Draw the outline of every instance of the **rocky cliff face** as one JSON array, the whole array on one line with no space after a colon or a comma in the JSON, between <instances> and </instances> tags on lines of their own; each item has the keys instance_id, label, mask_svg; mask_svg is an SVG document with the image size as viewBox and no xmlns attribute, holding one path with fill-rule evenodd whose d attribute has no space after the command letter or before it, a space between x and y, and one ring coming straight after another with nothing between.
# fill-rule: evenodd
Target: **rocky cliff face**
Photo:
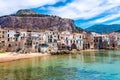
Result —
<instances>
[{"instance_id":1,"label":"rocky cliff face","mask_svg":"<svg viewBox=\"0 0 120 80\"><path fill-rule=\"evenodd\" d=\"M33 30L56 30L63 31L67 29L67 30L72 31L76 30L76 25L75 25L73 20L69 19L59 18L61 17L55 16L43 15L35 13L35 12L28 10L19 10L16 14L12 15L11 15L0 17L0 23L1 27L14 28L30 29Z\"/></svg>"},{"instance_id":2,"label":"rocky cliff face","mask_svg":"<svg viewBox=\"0 0 120 80\"><path fill-rule=\"evenodd\" d=\"M16 12L18 13L15 14L19 15L23 15L22 14L26 15L37 14L37 13L31 10L26 9L22 9Z\"/></svg>"}]
</instances>

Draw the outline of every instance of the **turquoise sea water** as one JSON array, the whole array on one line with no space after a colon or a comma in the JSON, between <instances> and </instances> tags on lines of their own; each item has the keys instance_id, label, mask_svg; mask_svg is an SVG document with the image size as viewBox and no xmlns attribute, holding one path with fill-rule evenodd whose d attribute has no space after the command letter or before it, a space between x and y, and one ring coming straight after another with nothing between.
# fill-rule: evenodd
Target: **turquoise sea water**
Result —
<instances>
[{"instance_id":1,"label":"turquoise sea water","mask_svg":"<svg viewBox=\"0 0 120 80\"><path fill-rule=\"evenodd\" d=\"M120 80L120 51L102 51L98 52L86 52L78 54L62 55L58 55L48 56L40 58L39 57L35 58L22 60L9 62L4 63L0 63L0 80Z\"/></svg>"}]
</instances>

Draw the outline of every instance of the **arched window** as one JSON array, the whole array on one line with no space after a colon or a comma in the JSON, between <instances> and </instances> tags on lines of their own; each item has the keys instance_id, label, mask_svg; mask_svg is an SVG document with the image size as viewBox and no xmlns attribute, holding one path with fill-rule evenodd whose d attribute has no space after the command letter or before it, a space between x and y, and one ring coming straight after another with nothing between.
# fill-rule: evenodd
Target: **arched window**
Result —
<instances>
[{"instance_id":1,"label":"arched window","mask_svg":"<svg viewBox=\"0 0 120 80\"><path fill-rule=\"evenodd\" d=\"M12 47L12 45L10 44L8 44L8 47Z\"/></svg>"}]
</instances>

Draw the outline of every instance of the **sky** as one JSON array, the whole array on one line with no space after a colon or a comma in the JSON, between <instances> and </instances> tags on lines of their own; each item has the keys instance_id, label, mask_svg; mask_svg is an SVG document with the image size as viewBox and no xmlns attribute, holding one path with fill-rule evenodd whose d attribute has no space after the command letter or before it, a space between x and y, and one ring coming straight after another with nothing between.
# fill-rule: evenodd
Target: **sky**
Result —
<instances>
[{"instance_id":1,"label":"sky","mask_svg":"<svg viewBox=\"0 0 120 80\"><path fill-rule=\"evenodd\" d=\"M115 24L120 24L120 0L0 0L0 16L12 14L19 10L20 9L30 9L42 14L47 14L59 16L63 18L69 18L75 20L75 22L77 26L85 29L86 28L93 25L98 24L108 24L106 25Z\"/></svg>"}]
</instances>

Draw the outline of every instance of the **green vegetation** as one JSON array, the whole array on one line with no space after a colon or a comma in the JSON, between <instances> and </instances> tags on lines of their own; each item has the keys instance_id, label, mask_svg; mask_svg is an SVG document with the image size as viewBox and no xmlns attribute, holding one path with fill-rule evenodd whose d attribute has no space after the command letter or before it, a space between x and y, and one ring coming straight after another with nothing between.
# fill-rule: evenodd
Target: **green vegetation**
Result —
<instances>
[{"instance_id":1,"label":"green vegetation","mask_svg":"<svg viewBox=\"0 0 120 80\"><path fill-rule=\"evenodd\" d=\"M61 17L51 15L43 14L13 14L9 15L1 16L0 18L5 17L13 16L22 17L55 17L53 18L58 17L59 18Z\"/></svg>"},{"instance_id":2,"label":"green vegetation","mask_svg":"<svg viewBox=\"0 0 120 80\"><path fill-rule=\"evenodd\" d=\"M6 52L4 51L0 51L0 54L4 54Z\"/></svg>"},{"instance_id":3,"label":"green vegetation","mask_svg":"<svg viewBox=\"0 0 120 80\"><path fill-rule=\"evenodd\" d=\"M79 30L73 30L72 33L79 33Z\"/></svg>"},{"instance_id":4,"label":"green vegetation","mask_svg":"<svg viewBox=\"0 0 120 80\"><path fill-rule=\"evenodd\" d=\"M76 29L71 32L73 33L80 33L84 31L82 28L76 26Z\"/></svg>"},{"instance_id":5,"label":"green vegetation","mask_svg":"<svg viewBox=\"0 0 120 80\"><path fill-rule=\"evenodd\" d=\"M10 16L14 16L23 17L50 17L50 15L37 14L28 14L30 15L24 14L13 14Z\"/></svg>"}]
</instances>

